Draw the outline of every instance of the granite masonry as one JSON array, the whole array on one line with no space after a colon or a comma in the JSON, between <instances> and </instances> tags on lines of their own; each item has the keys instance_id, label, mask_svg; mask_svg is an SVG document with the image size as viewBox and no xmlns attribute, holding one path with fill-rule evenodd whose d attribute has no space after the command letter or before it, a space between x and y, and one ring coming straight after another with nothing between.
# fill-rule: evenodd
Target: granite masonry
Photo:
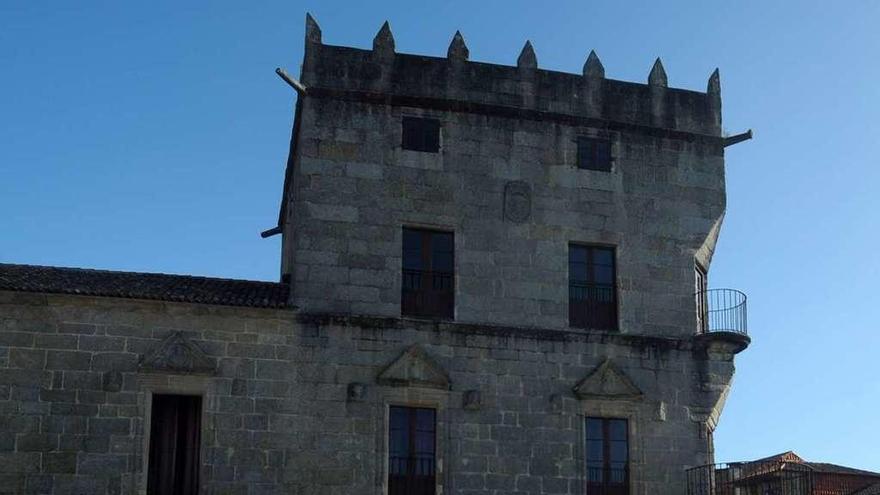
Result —
<instances>
[{"instance_id":1,"label":"granite masonry","mask_svg":"<svg viewBox=\"0 0 880 495\"><path fill-rule=\"evenodd\" d=\"M198 493L224 495L293 494L684 494L685 469L713 462L712 435L732 383L734 355L748 346L744 321L719 323L704 286L725 210L724 157L719 76L712 73L705 93L671 88L659 59L645 85L608 79L597 55L590 53L581 75L539 70L535 49L527 43L514 67L471 62L463 37L456 32L445 59L397 53L389 25L383 25L369 50L327 45L315 20L307 16L304 59L300 81L278 71L299 92L278 225L265 235L282 234L281 277L278 283L0 264L0 493L83 494ZM400 442L398 421L414 410L431 416L409 432L430 442ZM167 397L196 397L185 404Z\"/></svg>"}]
</instances>

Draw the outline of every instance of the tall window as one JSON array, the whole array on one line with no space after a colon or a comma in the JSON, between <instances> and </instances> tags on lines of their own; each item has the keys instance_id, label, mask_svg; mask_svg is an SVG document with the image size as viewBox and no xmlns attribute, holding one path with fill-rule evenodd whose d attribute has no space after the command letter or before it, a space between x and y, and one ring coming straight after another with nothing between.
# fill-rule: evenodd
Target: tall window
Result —
<instances>
[{"instance_id":1,"label":"tall window","mask_svg":"<svg viewBox=\"0 0 880 495\"><path fill-rule=\"evenodd\" d=\"M707 287L707 275L705 270L699 264L695 264L695 299L697 323L697 333L705 333L708 329L708 312Z\"/></svg>"},{"instance_id":2,"label":"tall window","mask_svg":"<svg viewBox=\"0 0 880 495\"><path fill-rule=\"evenodd\" d=\"M452 233L410 228L403 228L403 253L401 310L403 315L436 318L452 319L454 315L454 239Z\"/></svg>"},{"instance_id":3,"label":"tall window","mask_svg":"<svg viewBox=\"0 0 880 495\"><path fill-rule=\"evenodd\" d=\"M617 314L615 256L614 249L609 247L573 245L569 246L569 325L582 328L613 330L617 329Z\"/></svg>"},{"instance_id":4,"label":"tall window","mask_svg":"<svg viewBox=\"0 0 880 495\"><path fill-rule=\"evenodd\" d=\"M586 422L586 443L587 495L628 495L629 491L628 434L628 423L626 419L615 419L587 417Z\"/></svg>"},{"instance_id":5,"label":"tall window","mask_svg":"<svg viewBox=\"0 0 880 495\"><path fill-rule=\"evenodd\" d=\"M585 169L610 172L612 167L611 144L610 140L586 137L579 137L577 140L577 167L581 169Z\"/></svg>"},{"instance_id":6,"label":"tall window","mask_svg":"<svg viewBox=\"0 0 880 495\"><path fill-rule=\"evenodd\" d=\"M391 406L390 411L389 440L389 495L435 495L436 412L434 409Z\"/></svg>"},{"instance_id":7,"label":"tall window","mask_svg":"<svg viewBox=\"0 0 880 495\"><path fill-rule=\"evenodd\" d=\"M152 399L147 486L147 494L152 495L174 495L195 494L199 492L200 423L202 406L202 399L198 396L156 394Z\"/></svg>"},{"instance_id":8,"label":"tall window","mask_svg":"<svg viewBox=\"0 0 880 495\"><path fill-rule=\"evenodd\" d=\"M440 121L436 119L409 117L403 117L402 122L402 148L408 150L435 153L439 152L440 138Z\"/></svg>"}]
</instances>

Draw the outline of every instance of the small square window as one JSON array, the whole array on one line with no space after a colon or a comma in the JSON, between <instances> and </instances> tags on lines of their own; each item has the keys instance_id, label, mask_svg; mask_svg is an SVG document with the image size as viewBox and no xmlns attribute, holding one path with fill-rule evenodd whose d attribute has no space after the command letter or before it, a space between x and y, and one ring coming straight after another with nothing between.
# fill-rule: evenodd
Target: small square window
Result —
<instances>
[{"instance_id":1,"label":"small square window","mask_svg":"<svg viewBox=\"0 0 880 495\"><path fill-rule=\"evenodd\" d=\"M439 153L440 137L440 121L436 119L409 117L403 117L402 122L402 148L408 150L433 153Z\"/></svg>"},{"instance_id":2,"label":"small square window","mask_svg":"<svg viewBox=\"0 0 880 495\"><path fill-rule=\"evenodd\" d=\"M585 137L579 137L577 140L577 168L582 169L610 172L612 167L611 146L611 141L604 139Z\"/></svg>"}]
</instances>

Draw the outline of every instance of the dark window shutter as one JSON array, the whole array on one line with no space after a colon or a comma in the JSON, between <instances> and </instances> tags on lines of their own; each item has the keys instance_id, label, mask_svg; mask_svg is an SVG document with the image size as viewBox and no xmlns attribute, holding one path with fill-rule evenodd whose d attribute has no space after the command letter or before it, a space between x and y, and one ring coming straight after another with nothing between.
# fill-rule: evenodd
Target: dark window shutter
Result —
<instances>
[{"instance_id":1,"label":"dark window shutter","mask_svg":"<svg viewBox=\"0 0 880 495\"><path fill-rule=\"evenodd\" d=\"M436 119L421 118L413 117L403 117L402 122L402 148L415 151L435 153L439 152L440 138L440 121Z\"/></svg>"},{"instance_id":2,"label":"dark window shutter","mask_svg":"<svg viewBox=\"0 0 880 495\"><path fill-rule=\"evenodd\" d=\"M611 148L611 144L609 140L585 137L579 137L577 140L577 167L583 169L610 172L612 163Z\"/></svg>"}]
</instances>

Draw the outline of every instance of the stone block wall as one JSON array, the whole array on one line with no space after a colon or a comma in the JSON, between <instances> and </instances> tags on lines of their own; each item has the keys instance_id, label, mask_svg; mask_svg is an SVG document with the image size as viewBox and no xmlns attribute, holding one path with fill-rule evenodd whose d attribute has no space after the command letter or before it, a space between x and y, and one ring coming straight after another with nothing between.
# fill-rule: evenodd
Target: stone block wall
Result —
<instances>
[{"instance_id":1,"label":"stone block wall","mask_svg":"<svg viewBox=\"0 0 880 495\"><path fill-rule=\"evenodd\" d=\"M320 99L306 99L303 104L299 162L295 172L288 237L294 303L305 310L392 316L400 315L401 243L403 226L431 227L455 233L456 321L568 328L568 249L570 242L616 246L620 324L622 333L684 336L695 332L693 267L697 251L706 244L715 246L711 234L724 212L723 158L715 145L528 121ZM401 119L405 115L428 115L442 121L440 154L401 150ZM576 168L576 137L581 134L607 136L613 140L614 169L610 173ZM505 192L514 183L525 189L530 202L524 221L515 221L505 214Z\"/></svg>"},{"instance_id":2,"label":"stone block wall","mask_svg":"<svg viewBox=\"0 0 880 495\"><path fill-rule=\"evenodd\" d=\"M144 494L151 393L183 393L203 396L201 487L205 494L383 494L386 481L388 405L423 405L438 410L438 484L444 494L584 494L584 416L594 415L630 418L632 494L683 494L684 467L707 463L706 408L717 402L721 392L707 392L703 382L732 375L732 356L700 354L689 340L411 321L392 318L341 317L281 310L262 310L86 297L0 292L0 493L54 494ZM449 376L446 390L379 379L382 372L414 344ZM640 390L640 397L577 399L572 388L608 358ZM201 350L213 370L165 372L145 369L143 363L174 333Z\"/></svg>"},{"instance_id":3,"label":"stone block wall","mask_svg":"<svg viewBox=\"0 0 880 495\"><path fill-rule=\"evenodd\" d=\"M568 329L568 247L570 243L611 245L616 248L620 333L685 337L695 332L694 261L709 265L725 207L723 141L720 135L720 100L717 91L697 93L654 84L634 84L597 77L394 53L386 39L372 51L320 44L320 32L307 40L302 79L308 89L300 99L283 214L283 271L292 278L292 303L308 312L400 316L402 227L424 227L455 232L455 321ZM441 120L440 153L425 153L401 149L401 121L404 116L426 116ZM612 142L613 169L609 172L578 169L576 162L578 136L604 137ZM528 200L525 209L511 216L506 199L513 187Z\"/></svg>"}]
</instances>

